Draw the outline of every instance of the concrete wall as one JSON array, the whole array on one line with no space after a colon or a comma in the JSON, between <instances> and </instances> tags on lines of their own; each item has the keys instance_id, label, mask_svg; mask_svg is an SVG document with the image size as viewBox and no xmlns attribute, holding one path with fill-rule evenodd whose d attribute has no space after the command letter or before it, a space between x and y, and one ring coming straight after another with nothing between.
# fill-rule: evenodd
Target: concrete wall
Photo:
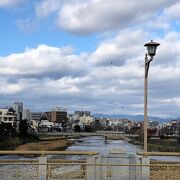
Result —
<instances>
[{"instance_id":1,"label":"concrete wall","mask_svg":"<svg viewBox=\"0 0 180 180\"><path fill-rule=\"evenodd\" d=\"M150 172L149 167L133 166L89 166L87 169L87 180L109 180L107 179L116 180L149 180L149 174ZM131 164L149 164L149 159L135 155L128 154L124 153L111 153L106 156L101 156L101 154L98 158L90 157L89 157L87 162L90 163L95 163L114 164L122 164L126 165Z\"/></svg>"}]
</instances>

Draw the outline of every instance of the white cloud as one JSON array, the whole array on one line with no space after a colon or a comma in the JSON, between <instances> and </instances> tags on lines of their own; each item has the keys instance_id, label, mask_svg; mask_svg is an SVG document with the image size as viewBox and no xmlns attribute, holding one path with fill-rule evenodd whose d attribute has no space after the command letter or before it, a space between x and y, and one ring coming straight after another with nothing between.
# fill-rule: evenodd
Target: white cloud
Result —
<instances>
[{"instance_id":1,"label":"white cloud","mask_svg":"<svg viewBox=\"0 0 180 180\"><path fill-rule=\"evenodd\" d=\"M36 15L36 16L41 17L46 17L52 14L53 13L57 12L60 8L62 3L61 0L40 0L42 1L37 2L35 7Z\"/></svg>"},{"instance_id":2,"label":"white cloud","mask_svg":"<svg viewBox=\"0 0 180 180\"><path fill-rule=\"evenodd\" d=\"M76 76L80 73L87 71L87 67L86 69L87 64L84 65L84 69L83 71L81 67L87 55L86 54L82 54L78 56L73 54L72 52L72 48L68 47L60 48L54 47L50 47L46 45L40 45L35 49L26 49L25 53L17 54L12 54L6 57L2 58L1 57L0 66L0 74L4 75L11 74L9 75L32 76L44 76L42 75L59 76L57 77L68 75Z\"/></svg>"},{"instance_id":3,"label":"white cloud","mask_svg":"<svg viewBox=\"0 0 180 180\"><path fill-rule=\"evenodd\" d=\"M166 67L175 67L177 68L180 64L180 56L179 52L180 46L180 36L178 32L172 31L167 33L166 33L164 38L157 38L157 41L161 43L161 45L159 46L157 51L158 55L156 58L157 60L153 62L156 64L161 64L161 66Z\"/></svg>"},{"instance_id":4,"label":"white cloud","mask_svg":"<svg viewBox=\"0 0 180 180\"><path fill-rule=\"evenodd\" d=\"M66 30L77 33L87 33L110 30L117 28L123 28L133 24L135 25L146 22L150 17L154 17L154 12L156 15L158 9L162 9L170 5L175 3L169 0L161 0L157 1L153 0L149 1L139 0L140 1L132 0L128 1L128 3L122 0L92 0L84 1L80 0L78 1L73 1L65 2L59 12L59 26Z\"/></svg>"},{"instance_id":5,"label":"white cloud","mask_svg":"<svg viewBox=\"0 0 180 180\"><path fill-rule=\"evenodd\" d=\"M161 102L166 103L176 103L179 107L180 105L180 97L175 97L177 98L169 98L161 100Z\"/></svg>"},{"instance_id":6,"label":"white cloud","mask_svg":"<svg viewBox=\"0 0 180 180\"><path fill-rule=\"evenodd\" d=\"M143 45L149 38L149 34L141 30L127 29L118 32L116 36L100 43L96 50L91 53L86 53L76 54L71 47L53 47L46 45L40 45L36 48L26 48L25 52L17 54L12 54L8 56L0 58L0 73L1 77L0 82L0 96L7 94L11 97L20 97L30 101L44 104L48 106L52 104L59 103L65 105L69 108L87 107L94 111L98 111L102 113L131 113L129 114L143 113L143 101L144 55L146 51ZM178 113L174 109L179 107L180 87L180 50L180 36L174 32L170 32L162 38L156 40L161 43L157 50L157 54L151 64L149 74L149 110L150 114L173 115ZM170 102L162 101L169 98ZM167 107L168 102L171 106ZM114 106L115 103L120 106ZM106 59L111 60L109 63ZM126 107L121 109L121 106Z\"/></svg>"},{"instance_id":7,"label":"white cloud","mask_svg":"<svg viewBox=\"0 0 180 180\"><path fill-rule=\"evenodd\" d=\"M155 29L166 30L171 28L171 18L175 16L178 18L178 0L153 0L149 1L139 0L129 0L128 3L122 0L71 0L67 1L59 0L40 0L35 3L34 11L35 9L35 16L30 18L28 17L18 20L17 23L18 27L24 31L29 31L28 28L32 30L31 25L37 29L38 25L47 20L50 15L52 19L47 23L52 23L57 25L61 29L74 33L79 34L87 34L99 32L105 32L113 30L117 30L129 27L136 26L134 27L141 26L141 27L145 26L147 30L151 29Z\"/></svg>"},{"instance_id":8,"label":"white cloud","mask_svg":"<svg viewBox=\"0 0 180 180\"><path fill-rule=\"evenodd\" d=\"M15 83L9 83L5 78L1 78L0 81L0 94L5 95L9 95L19 93L23 91L24 84L23 86L23 84Z\"/></svg>"},{"instance_id":9,"label":"white cloud","mask_svg":"<svg viewBox=\"0 0 180 180\"><path fill-rule=\"evenodd\" d=\"M176 2L178 3L173 3L172 6L168 7L164 10L164 14L169 17L175 19L177 19L177 21L180 17L180 2Z\"/></svg>"},{"instance_id":10,"label":"white cloud","mask_svg":"<svg viewBox=\"0 0 180 180\"><path fill-rule=\"evenodd\" d=\"M145 25L145 26L148 31L150 29L155 30L153 29L160 30L169 30L171 27L171 25L168 17L167 19L167 16L161 15L159 16L155 16L155 17L148 21L147 22Z\"/></svg>"},{"instance_id":11,"label":"white cloud","mask_svg":"<svg viewBox=\"0 0 180 180\"><path fill-rule=\"evenodd\" d=\"M86 52L86 45L84 45L84 51L79 54L75 53L72 47L53 47L48 45L42 44L35 48L26 48L25 52L11 54L5 57L0 57L0 99L5 95L11 99L19 98L28 102L43 104L46 106L59 105L65 105L69 109L78 109L81 107L85 107L93 111L104 113L128 113L130 114L143 113L144 54L147 52L143 45L151 39L161 43L157 50L157 54L151 64L149 74L149 110L150 114L163 115L175 115L180 116L178 110L180 103L180 36L173 25L174 20L178 20L180 16L180 3L176 0L146 0L130 0L126 2L122 0L71 0L67 1L59 0L40 0L32 3L20 12L17 22L18 27L23 31L33 32L38 27L42 24L48 25L56 20L59 27L66 31L74 33L83 34L102 32L101 37L95 35L90 37L95 41L99 41L99 45L95 44L96 48L93 52ZM25 1L23 0L1 0L0 7L13 7ZM35 14L30 13L31 18L24 12L26 9L31 10L32 4L35 5ZM27 15L22 20L21 13ZM66 36L69 33L62 33ZM102 34L106 33L106 37Z\"/></svg>"},{"instance_id":12,"label":"white cloud","mask_svg":"<svg viewBox=\"0 0 180 180\"><path fill-rule=\"evenodd\" d=\"M126 63L133 61L137 55L141 53L143 49L143 46L142 46L144 42L146 37L146 33L145 33L141 30L135 30L133 31L129 29L124 29L126 30L119 31L118 35L114 38L101 43L97 49L93 52L89 59L92 63L97 65L116 66L122 66Z\"/></svg>"}]
</instances>

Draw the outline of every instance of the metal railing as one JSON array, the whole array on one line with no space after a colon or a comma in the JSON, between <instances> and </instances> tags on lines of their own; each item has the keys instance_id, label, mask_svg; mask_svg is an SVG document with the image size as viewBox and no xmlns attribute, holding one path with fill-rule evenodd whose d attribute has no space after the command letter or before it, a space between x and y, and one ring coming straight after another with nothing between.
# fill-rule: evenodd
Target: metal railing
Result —
<instances>
[{"instance_id":1,"label":"metal railing","mask_svg":"<svg viewBox=\"0 0 180 180\"><path fill-rule=\"evenodd\" d=\"M54 136L63 136L61 135L68 136L73 136L77 135L86 136L99 136L114 135L120 135L126 137L138 137L138 135L134 134L126 134L120 133L116 131L98 131L96 132L50 132L46 133L48 132L42 133L44 132L39 132L38 135Z\"/></svg>"},{"instance_id":2,"label":"metal railing","mask_svg":"<svg viewBox=\"0 0 180 180\"><path fill-rule=\"evenodd\" d=\"M5 180L38 179L39 176L38 171L38 167L39 165L47 167L46 178L48 180L54 180L63 179L61 180L70 179L75 179L82 180L89 179L87 180L100 179L105 179L109 180L111 179L116 180L121 180L138 179L139 180L145 177L151 180L180 180L180 164L148 164L150 165L144 164L120 164L98 163L81 163L77 162L69 163L49 163L41 164L33 162L31 163L20 162L16 163L10 163L0 162L0 180ZM94 172L91 170L95 168ZM142 172L144 175L143 177Z\"/></svg>"},{"instance_id":3,"label":"metal railing","mask_svg":"<svg viewBox=\"0 0 180 180\"><path fill-rule=\"evenodd\" d=\"M180 152L137 152L138 155L147 156L179 156L180 158Z\"/></svg>"},{"instance_id":4,"label":"metal railing","mask_svg":"<svg viewBox=\"0 0 180 180\"><path fill-rule=\"evenodd\" d=\"M151 162L150 164L130 163L131 164L125 163L112 163L108 162L96 161L99 157L97 152L69 151L0 151L0 155L20 155L24 154L29 155L42 155L37 159L0 159L0 180L28 180L32 179L39 180L39 179L54 180L62 179L63 180L67 179L80 180L180 180L180 162ZM55 159L47 159L46 155L50 154L59 155L81 155L86 158L79 160ZM148 155L169 155L180 156L180 153L175 153L171 154L167 152L161 153L150 153L149 151ZM103 156L100 157L103 158Z\"/></svg>"},{"instance_id":5,"label":"metal railing","mask_svg":"<svg viewBox=\"0 0 180 180\"><path fill-rule=\"evenodd\" d=\"M90 155L90 156L94 155L98 155L100 153L93 151L0 151L0 155Z\"/></svg>"},{"instance_id":6,"label":"metal railing","mask_svg":"<svg viewBox=\"0 0 180 180\"><path fill-rule=\"evenodd\" d=\"M20 155L20 157L24 157L24 155L27 156L23 159L0 159L0 179L3 180L21 180L42 179L40 180L50 178L50 176L55 177L60 174L64 176L66 174L71 172L77 171L80 165L78 163L86 162L87 161L80 160L76 160L54 159L47 159L48 154L49 155L61 155L58 157L65 156L70 156L77 155L87 159L87 157L93 157L99 154L100 153L89 151L0 151L0 155L8 155L8 158L11 158L11 155ZM27 157L32 157L36 157L36 159L26 159ZM74 165L67 166L67 163L74 163ZM38 159L37 156L41 156ZM62 164L65 163L65 165Z\"/></svg>"}]
</instances>

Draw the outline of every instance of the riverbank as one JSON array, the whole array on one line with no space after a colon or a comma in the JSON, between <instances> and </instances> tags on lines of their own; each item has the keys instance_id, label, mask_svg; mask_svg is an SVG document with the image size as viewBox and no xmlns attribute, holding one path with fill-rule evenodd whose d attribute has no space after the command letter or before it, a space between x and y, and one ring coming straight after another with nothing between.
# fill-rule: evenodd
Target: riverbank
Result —
<instances>
[{"instance_id":1,"label":"riverbank","mask_svg":"<svg viewBox=\"0 0 180 180\"><path fill-rule=\"evenodd\" d=\"M32 142L21 145L14 150L19 151L33 151L31 150L40 151L44 151L61 150L65 150L67 147L72 145L73 143L73 141L72 140L68 140L66 137L62 136L60 137L45 137L41 138L37 141L36 142ZM107 139L110 140L123 140L129 142L130 140L130 139L124 136L117 134L107 134ZM71 139L78 139L84 137L79 135L77 136L72 136Z\"/></svg>"},{"instance_id":2,"label":"riverbank","mask_svg":"<svg viewBox=\"0 0 180 180\"><path fill-rule=\"evenodd\" d=\"M72 141L71 141L64 139L60 138L62 139L55 138L57 139L46 139L35 142L27 143L16 148L15 150L18 151L50 151L61 150L65 150L68 146L72 145Z\"/></svg>"},{"instance_id":3,"label":"riverbank","mask_svg":"<svg viewBox=\"0 0 180 180\"><path fill-rule=\"evenodd\" d=\"M57 137L53 137L51 136L49 137L45 137L38 139L36 139L34 138L29 141L28 142L26 138L26 142L20 138L18 137L6 139L4 142L3 146L6 147L4 150L10 150L25 151L29 151L33 150L38 151L64 150L68 147L72 145L73 141L69 140L68 140L66 136ZM180 152L180 148L175 146L173 146L167 143L164 143L167 145L161 144L159 144L150 142L149 144L148 142L148 150L150 151L169 152ZM106 134L107 140L122 140L134 145L138 145L143 147L143 142L139 141L136 139L129 138L120 134ZM70 138L74 139L78 139L82 137L84 137L79 135L77 136L73 136Z\"/></svg>"},{"instance_id":4,"label":"riverbank","mask_svg":"<svg viewBox=\"0 0 180 180\"><path fill-rule=\"evenodd\" d=\"M128 142L132 140L131 139L127 137L120 134L107 134L106 136L108 140L123 140Z\"/></svg>"},{"instance_id":5,"label":"riverbank","mask_svg":"<svg viewBox=\"0 0 180 180\"><path fill-rule=\"evenodd\" d=\"M24 144L31 142L35 142L39 139L35 136L29 135L23 136L25 137L20 136L16 135L18 136L15 136L11 137L13 136L6 137L2 138L4 137L1 137L0 144L0 150L14 150L18 147Z\"/></svg>"},{"instance_id":6,"label":"riverbank","mask_svg":"<svg viewBox=\"0 0 180 180\"><path fill-rule=\"evenodd\" d=\"M148 151L164 152L180 152L180 148L174 145L175 146L169 145L166 143L164 145L155 143L148 143ZM144 146L143 142L138 141L133 139L131 139L128 143L134 144L135 145Z\"/></svg>"},{"instance_id":7,"label":"riverbank","mask_svg":"<svg viewBox=\"0 0 180 180\"><path fill-rule=\"evenodd\" d=\"M180 152L180 146L178 145L174 145L176 144L172 145L169 140L169 139L165 140L162 140L164 141L160 143L162 144L158 144L155 140L154 143L151 139L151 142L148 142L148 150L150 151L167 152ZM143 142L136 140L132 138L131 139L125 136L118 134L107 134L106 136L108 140L123 140L129 143L134 145L138 145L143 147L144 146Z\"/></svg>"}]
</instances>

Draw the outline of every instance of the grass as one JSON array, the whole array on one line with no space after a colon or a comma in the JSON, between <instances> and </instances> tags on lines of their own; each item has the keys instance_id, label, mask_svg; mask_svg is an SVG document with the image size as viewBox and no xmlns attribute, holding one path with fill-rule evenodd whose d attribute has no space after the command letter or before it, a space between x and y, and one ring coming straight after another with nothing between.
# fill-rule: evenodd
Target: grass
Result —
<instances>
[{"instance_id":1,"label":"grass","mask_svg":"<svg viewBox=\"0 0 180 180\"><path fill-rule=\"evenodd\" d=\"M166 152L180 152L180 148L179 147L175 145L173 146L174 145L169 145L169 144L164 142L164 143L163 145L152 143L148 143L148 150L151 151ZM138 145L143 146L143 142L142 142L135 140L132 139L128 142L135 145Z\"/></svg>"},{"instance_id":2,"label":"grass","mask_svg":"<svg viewBox=\"0 0 180 180\"><path fill-rule=\"evenodd\" d=\"M28 151L32 150L37 151L44 151L59 150L65 150L71 143L70 141L59 139L61 140L55 140L41 141L33 143L29 143L22 145L15 149L18 151Z\"/></svg>"}]
</instances>

